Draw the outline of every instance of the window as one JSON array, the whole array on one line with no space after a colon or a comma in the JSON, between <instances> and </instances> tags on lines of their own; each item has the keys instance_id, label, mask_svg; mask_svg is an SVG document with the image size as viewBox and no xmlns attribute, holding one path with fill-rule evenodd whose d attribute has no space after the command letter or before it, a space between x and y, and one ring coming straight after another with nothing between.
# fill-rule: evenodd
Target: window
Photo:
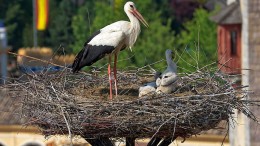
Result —
<instances>
[{"instance_id":1,"label":"window","mask_svg":"<svg viewBox=\"0 0 260 146\"><path fill-rule=\"evenodd\" d=\"M231 51L231 55L237 55L237 31L233 30L231 31L230 32L230 40L231 42L230 41Z\"/></svg>"}]
</instances>

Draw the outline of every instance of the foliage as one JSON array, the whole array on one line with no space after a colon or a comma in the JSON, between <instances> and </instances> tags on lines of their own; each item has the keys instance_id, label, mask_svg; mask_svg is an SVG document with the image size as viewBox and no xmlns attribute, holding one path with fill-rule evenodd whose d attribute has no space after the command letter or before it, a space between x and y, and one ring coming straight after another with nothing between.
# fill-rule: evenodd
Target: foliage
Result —
<instances>
[{"instance_id":1,"label":"foliage","mask_svg":"<svg viewBox=\"0 0 260 146\"><path fill-rule=\"evenodd\" d=\"M78 9L77 13L72 19L72 27L73 35L75 40L71 46L72 47L72 51L76 53L80 51L82 49L83 45L86 40L91 34L91 21L93 17L93 15L89 12L92 12L93 7L90 7L94 4L90 1L88 2L87 2L82 6Z\"/></svg>"},{"instance_id":2,"label":"foliage","mask_svg":"<svg viewBox=\"0 0 260 146\"><path fill-rule=\"evenodd\" d=\"M32 6L31 1L15 0L0 0L1 5L0 6L0 19L4 19L4 22L7 29L8 41L8 43L12 45L13 50L17 50L19 47L23 46L23 42L25 38L23 36L23 27L24 29L27 23L32 23L32 14L31 9L32 11Z\"/></svg>"},{"instance_id":3,"label":"foliage","mask_svg":"<svg viewBox=\"0 0 260 146\"><path fill-rule=\"evenodd\" d=\"M48 29L49 35L48 39L47 40L48 45L52 46L55 50L56 49L61 45L65 46L66 49L65 50L66 53L70 53L72 52L70 47L71 45L74 41L74 36L72 35L71 18L75 15L76 11L76 4L71 1L65 0L63 0L59 2L54 1L50 1L50 20Z\"/></svg>"},{"instance_id":4,"label":"foliage","mask_svg":"<svg viewBox=\"0 0 260 146\"><path fill-rule=\"evenodd\" d=\"M26 24L23 30L23 35L22 39L23 37L23 42L22 42L24 47L29 47L33 45L33 38L32 37L28 37L28 36L32 36L33 35L33 31L32 26L33 28L32 24L28 24L30 23Z\"/></svg>"},{"instance_id":5,"label":"foliage","mask_svg":"<svg viewBox=\"0 0 260 146\"><path fill-rule=\"evenodd\" d=\"M216 24L210 20L209 19L212 13L210 13L205 10L201 8L196 10L194 14L194 18L190 21L186 22L184 25L185 29L181 31L181 32L178 36L178 42L177 40L179 57L181 56L180 63L179 61L178 66L180 66L183 68L181 70L186 72L189 71L193 71L210 63L217 61L217 33ZM187 62L193 62L193 64L187 64Z\"/></svg>"},{"instance_id":6,"label":"foliage","mask_svg":"<svg viewBox=\"0 0 260 146\"><path fill-rule=\"evenodd\" d=\"M175 48L175 37L174 33L171 29L170 26L170 22L171 20L169 19L167 24L166 25L162 25L162 23L157 21L151 21L150 23L150 27L147 29L143 31L143 35L141 35L136 46L136 49L133 50L135 54L134 63L136 62L139 67L142 66L154 63L156 61L164 60L165 58L165 51L166 49L170 49L174 50ZM164 67L166 62L165 61L161 64L155 64L155 68L162 67Z\"/></svg>"},{"instance_id":7,"label":"foliage","mask_svg":"<svg viewBox=\"0 0 260 146\"><path fill-rule=\"evenodd\" d=\"M186 61L195 63L195 69L198 66L196 60L200 59L198 63L200 67L205 65L210 61L216 61L216 51L217 47L216 40L216 25L207 18L212 14L201 8L197 9L192 20L184 23L184 27L174 28L175 21L171 7L169 5L169 1L150 0L144 1L136 1L136 6L150 25L148 29L142 25L142 31L132 51L126 50L120 52L118 67L125 70L128 67L139 67L153 63L162 60L162 62L154 65L153 67L158 70L163 70L165 67L165 60L164 50L169 49L176 50L176 56L175 61L178 61L179 71L193 71L194 67L187 65ZM84 43L91 34L105 26L119 20L129 20L123 11L123 6L127 0L101 0L75 1L62 0L58 1L49 1L50 15L48 29L38 33L38 44L41 46L48 46L56 50L62 44L65 49L65 53L78 53L82 48ZM5 25L7 26L9 44L16 50L20 47L29 47L33 45L32 16L32 1L14 0L0 0L5 5L0 5L0 19L4 18ZM104 58L93 65L100 68L107 63L107 59ZM204 4L204 0L200 1ZM200 53L197 53L198 49Z\"/></svg>"}]
</instances>

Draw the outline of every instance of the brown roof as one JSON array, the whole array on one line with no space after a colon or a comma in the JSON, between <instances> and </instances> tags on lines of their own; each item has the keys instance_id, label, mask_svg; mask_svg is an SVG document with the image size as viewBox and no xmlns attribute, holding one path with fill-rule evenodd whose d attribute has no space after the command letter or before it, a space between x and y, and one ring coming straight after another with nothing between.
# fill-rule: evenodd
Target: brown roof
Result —
<instances>
[{"instance_id":1,"label":"brown roof","mask_svg":"<svg viewBox=\"0 0 260 146\"><path fill-rule=\"evenodd\" d=\"M231 4L220 10L220 12L219 12L215 15L210 18L210 19L219 24L241 24L242 22L241 11L239 2L235 2Z\"/></svg>"},{"instance_id":2,"label":"brown roof","mask_svg":"<svg viewBox=\"0 0 260 146\"><path fill-rule=\"evenodd\" d=\"M22 105L21 107L22 103L21 97L17 96L8 96L8 92L10 91L6 90L0 89L0 125L20 125L25 123L26 122L25 118L22 118L22 111L21 113Z\"/></svg>"}]
</instances>

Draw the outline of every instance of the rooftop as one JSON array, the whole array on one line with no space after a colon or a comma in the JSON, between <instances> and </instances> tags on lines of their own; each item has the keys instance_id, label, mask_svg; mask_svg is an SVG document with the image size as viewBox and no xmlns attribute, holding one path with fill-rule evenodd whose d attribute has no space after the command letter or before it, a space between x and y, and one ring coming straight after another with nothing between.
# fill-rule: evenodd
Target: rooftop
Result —
<instances>
[{"instance_id":1,"label":"rooftop","mask_svg":"<svg viewBox=\"0 0 260 146\"><path fill-rule=\"evenodd\" d=\"M240 24L242 23L242 19L241 14L240 6L239 2L235 2L233 3L229 5L228 5L222 9L215 15L210 18L210 19L219 24Z\"/></svg>"}]
</instances>

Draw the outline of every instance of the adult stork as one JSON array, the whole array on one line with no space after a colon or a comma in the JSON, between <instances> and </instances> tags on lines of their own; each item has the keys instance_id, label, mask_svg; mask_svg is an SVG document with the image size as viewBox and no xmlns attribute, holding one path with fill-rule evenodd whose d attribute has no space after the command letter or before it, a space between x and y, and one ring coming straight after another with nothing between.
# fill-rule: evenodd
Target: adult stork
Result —
<instances>
[{"instance_id":1,"label":"adult stork","mask_svg":"<svg viewBox=\"0 0 260 146\"><path fill-rule=\"evenodd\" d=\"M116 97L117 95L117 78L116 76L117 72L116 68L118 53L128 47L131 49L136 41L138 36L140 32L140 25L139 20L148 28L148 24L143 17L136 8L134 3L129 1L124 6L124 10L126 14L129 18L131 22L125 21L118 21L107 26L101 29L92 35L87 41L84 45L83 49L78 53L73 63L72 68L72 72L76 72L85 66L90 66L94 63L102 58L106 55L110 56L109 57L108 70L110 89L110 99L112 99L112 87L111 66L110 68L112 54L114 57L114 66L113 70L114 74L114 78Z\"/></svg>"}]
</instances>

